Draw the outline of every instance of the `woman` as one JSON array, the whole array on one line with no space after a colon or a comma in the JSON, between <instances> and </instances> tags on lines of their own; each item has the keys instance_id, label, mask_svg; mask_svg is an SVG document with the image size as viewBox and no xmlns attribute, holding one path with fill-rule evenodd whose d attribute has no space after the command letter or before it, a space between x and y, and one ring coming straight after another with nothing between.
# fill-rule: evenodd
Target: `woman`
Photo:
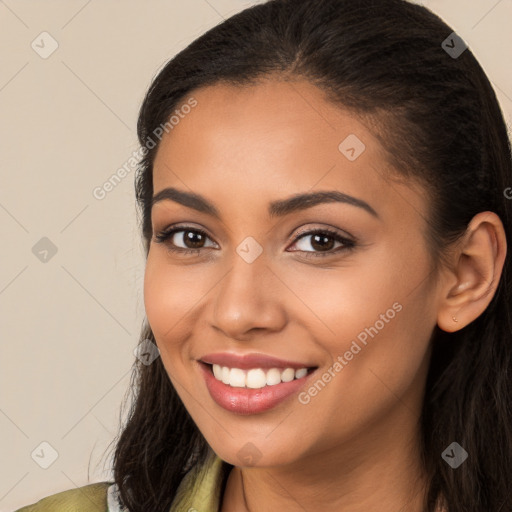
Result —
<instances>
[{"instance_id":1,"label":"woman","mask_svg":"<svg viewBox=\"0 0 512 512\"><path fill-rule=\"evenodd\" d=\"M153 81L140 111L137 134L144 150L136 184L147 257L144 292L147 322L140 338L148 354L158 346L160 357L137 363L134 386L136 395L129 419L116 444L113 482L104 482L54 495L22 510L237 511L324 511L503 512L512 510L509 488L512 470L510 258L505 256L512 226L512 208L506 191L512 182L511 153L504 120L489 81L467 46L444 22L423 7L400 0L272 0L245 10L210 30L171 60Z\"/></svg>"}]
</instances>

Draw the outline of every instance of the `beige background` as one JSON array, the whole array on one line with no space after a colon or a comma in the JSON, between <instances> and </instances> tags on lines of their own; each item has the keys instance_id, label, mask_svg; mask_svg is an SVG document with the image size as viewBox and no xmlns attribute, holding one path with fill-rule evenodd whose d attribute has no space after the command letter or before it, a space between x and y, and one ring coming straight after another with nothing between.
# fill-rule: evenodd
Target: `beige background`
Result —
<instances>
[{"instance_id":1,"label":"beige background","mask_svg":"<svg viewBox=\"0 0 512 512\"><path fill-rule=\"evenodd\" d=\"M59 491L111 478L108 453L102 457L115 434L144 311L142 291L144 264L135 211L133 171L101 201L92 196L93 189L103 184L138 149L135 132L137 112L144 93L152 78L168 59L210 27L254 2L235 0L100 1L0 0L0 67L1 149L0 224L1 232L0 301L0 511L10 511ZM468 43L492 80L510 127L512 116L512 31L512 0L426 0L421 2L443 17ZM46 31L58 42L58 49L45 60L30 47L33 40L42 48L40 33ZM32 251L33 246L46 236L58 250L43 263ZM46 470L37 463L50 462L51 449L41 443L49 443L59 456ZM44 39L47 51L51 40Z\"/></svg>"}]
</instances>

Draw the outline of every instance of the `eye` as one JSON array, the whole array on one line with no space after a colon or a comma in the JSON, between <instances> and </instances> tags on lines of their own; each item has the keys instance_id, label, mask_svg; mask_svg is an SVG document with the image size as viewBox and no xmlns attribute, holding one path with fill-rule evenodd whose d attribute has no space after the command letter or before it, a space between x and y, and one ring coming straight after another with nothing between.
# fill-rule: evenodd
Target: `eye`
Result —
<instances>
[{"instance_id":1,"label":"eye","mask_svg":"<svg viewBox=\"0 0 512 512\"><path fill-rule=\"evenodd\" d=\"M154 238L156 243L165 243L170 250L176 252L180 252L184 254L193 253L198 253L205 247L204 244L207 239L210 240L207 234L201 229L184 226L179 226L166 229L156 234ZM177 246L175 241L181 241L184 247ZM178 236L174 236L179 233L183 233Z\"/></svg>"},{"instance_id":2,"label":"eye","mask_svg":"<svg viewBox=\"0 0 512 512\"><path fill-rule=\"evenodd\" d=\"M356 245L354 241L342 235L335 230L328 228L312 230L298 234L295 239L294 245L298 246L299 251L309 253L305 255L306 257L327 256L340 252L354 249ZM333 250L335 243L341 244L337 248ZM307 250L311 248L314 250Z\"/></svg>"},{"instance_id":3,"label":"eye","mask_svg":"<svg viewBox=\"0 0 512 512\"><path fill-rule=\"evenodd\" d=\"M298 246L298 251L305 253L304 257L329 256L344 251L348 251L354 249L356 244L353 240L341 235L338 231L328 228L322 228L299 233L295 238L293 245ZM154 236L154 241L157 243L165 244L170 251L184 254L199 253L208 246L204 244L211 239L203 230L189 226L174 226L161 231ZM179 241L183 246L176 245ZM338 247L334 248L336 243L339 243ZM217 246L214 243L209 246ZM290 252L296 252L296 249ZM310 241L306 241L309 237Z\"/></svg>"}]
</instances>

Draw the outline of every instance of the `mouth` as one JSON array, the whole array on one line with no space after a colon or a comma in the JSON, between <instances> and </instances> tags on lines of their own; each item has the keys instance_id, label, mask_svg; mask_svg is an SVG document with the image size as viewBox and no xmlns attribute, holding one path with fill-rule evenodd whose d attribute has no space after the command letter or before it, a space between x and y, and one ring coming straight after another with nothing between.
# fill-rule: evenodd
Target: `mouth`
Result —
<instances>
[{"instance_id":1,"label":"mouth","mask_svg":"<svg viewBox=\"0 0 512 512\"><path fill-rule=\"evenodd\" d=\"M289 367L253 368L239 369L241 368L223 366L198 360L197 362L210 396L217 405L230 412L239 415L249 415L262 413L274 408L280 404L287 406L293 404L288 399L297 394L308 384L318 367L303 367L293 368Z\"/></svg>"},{"instance_id":2,"label":"mouth","mask_svg":"<svg viewBox=\"0 0 512 512\"><path fill-rule=\"evenodd\" d=\"M243 369L234 367L222 366L218 364L211 364L200 361L207 371L218 381L233 388L238 388L259 389L270 386L274 386L300 379L309 375L319 367L305 367L297 368L285 367L259 368Z\"/></svg>"}]
</instances>

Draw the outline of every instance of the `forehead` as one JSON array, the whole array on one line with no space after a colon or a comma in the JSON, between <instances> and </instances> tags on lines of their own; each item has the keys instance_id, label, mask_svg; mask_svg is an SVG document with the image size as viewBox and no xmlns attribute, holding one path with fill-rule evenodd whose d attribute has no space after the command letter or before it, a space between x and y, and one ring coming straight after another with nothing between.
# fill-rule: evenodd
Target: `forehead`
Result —
<instances>
[{"instance_id":1,"label":"forehead","mask_svg":"<svg viewBox=\"0 0 512 512\"><path fill-rule=\"evenodd\" d=\"M183 138L190 140L191 130L202 136L201 143L213 142L217 148L228 135L227 145L234 140L247 146L254 144L263 139L269 150L302 137L304 143L312 144L325 141L325 148L337 155L338 149L339 137L350 134L350 130L358 132L362 138L368 138L372 135L357 118L328 100L324 92L307 81L277 81L268 79L257 84L238 86L221 83L197 89L187 97L193 96L197 103L190 113L184 116L172 130L173 139L176 144ZM284 137L275 138L276 134ZM181 104L187 102L186 97Z\"/></svg>"},{"instance_id":2,"label":"forehead","mask_svg":"<svg viewBox=\"0 0 512 512\"><path fill-rule=\"evenodd\" d=\"M388 175L391 168L384 148L359 118L327 100L323 91L306 81L282 81L268 80L254 85L244 86L217 84L192 91L180 104L185 104L191 96L197 102L162 139L155 159L153 171L154 193L170 185L192 189L211 197L223 197L228 190L231 201L246 201L248 196L275 194L276 198L313 189L336 189L363 199L377 206L386 200L384 192L390 186Z\"/></svg>"}]
</instances>

